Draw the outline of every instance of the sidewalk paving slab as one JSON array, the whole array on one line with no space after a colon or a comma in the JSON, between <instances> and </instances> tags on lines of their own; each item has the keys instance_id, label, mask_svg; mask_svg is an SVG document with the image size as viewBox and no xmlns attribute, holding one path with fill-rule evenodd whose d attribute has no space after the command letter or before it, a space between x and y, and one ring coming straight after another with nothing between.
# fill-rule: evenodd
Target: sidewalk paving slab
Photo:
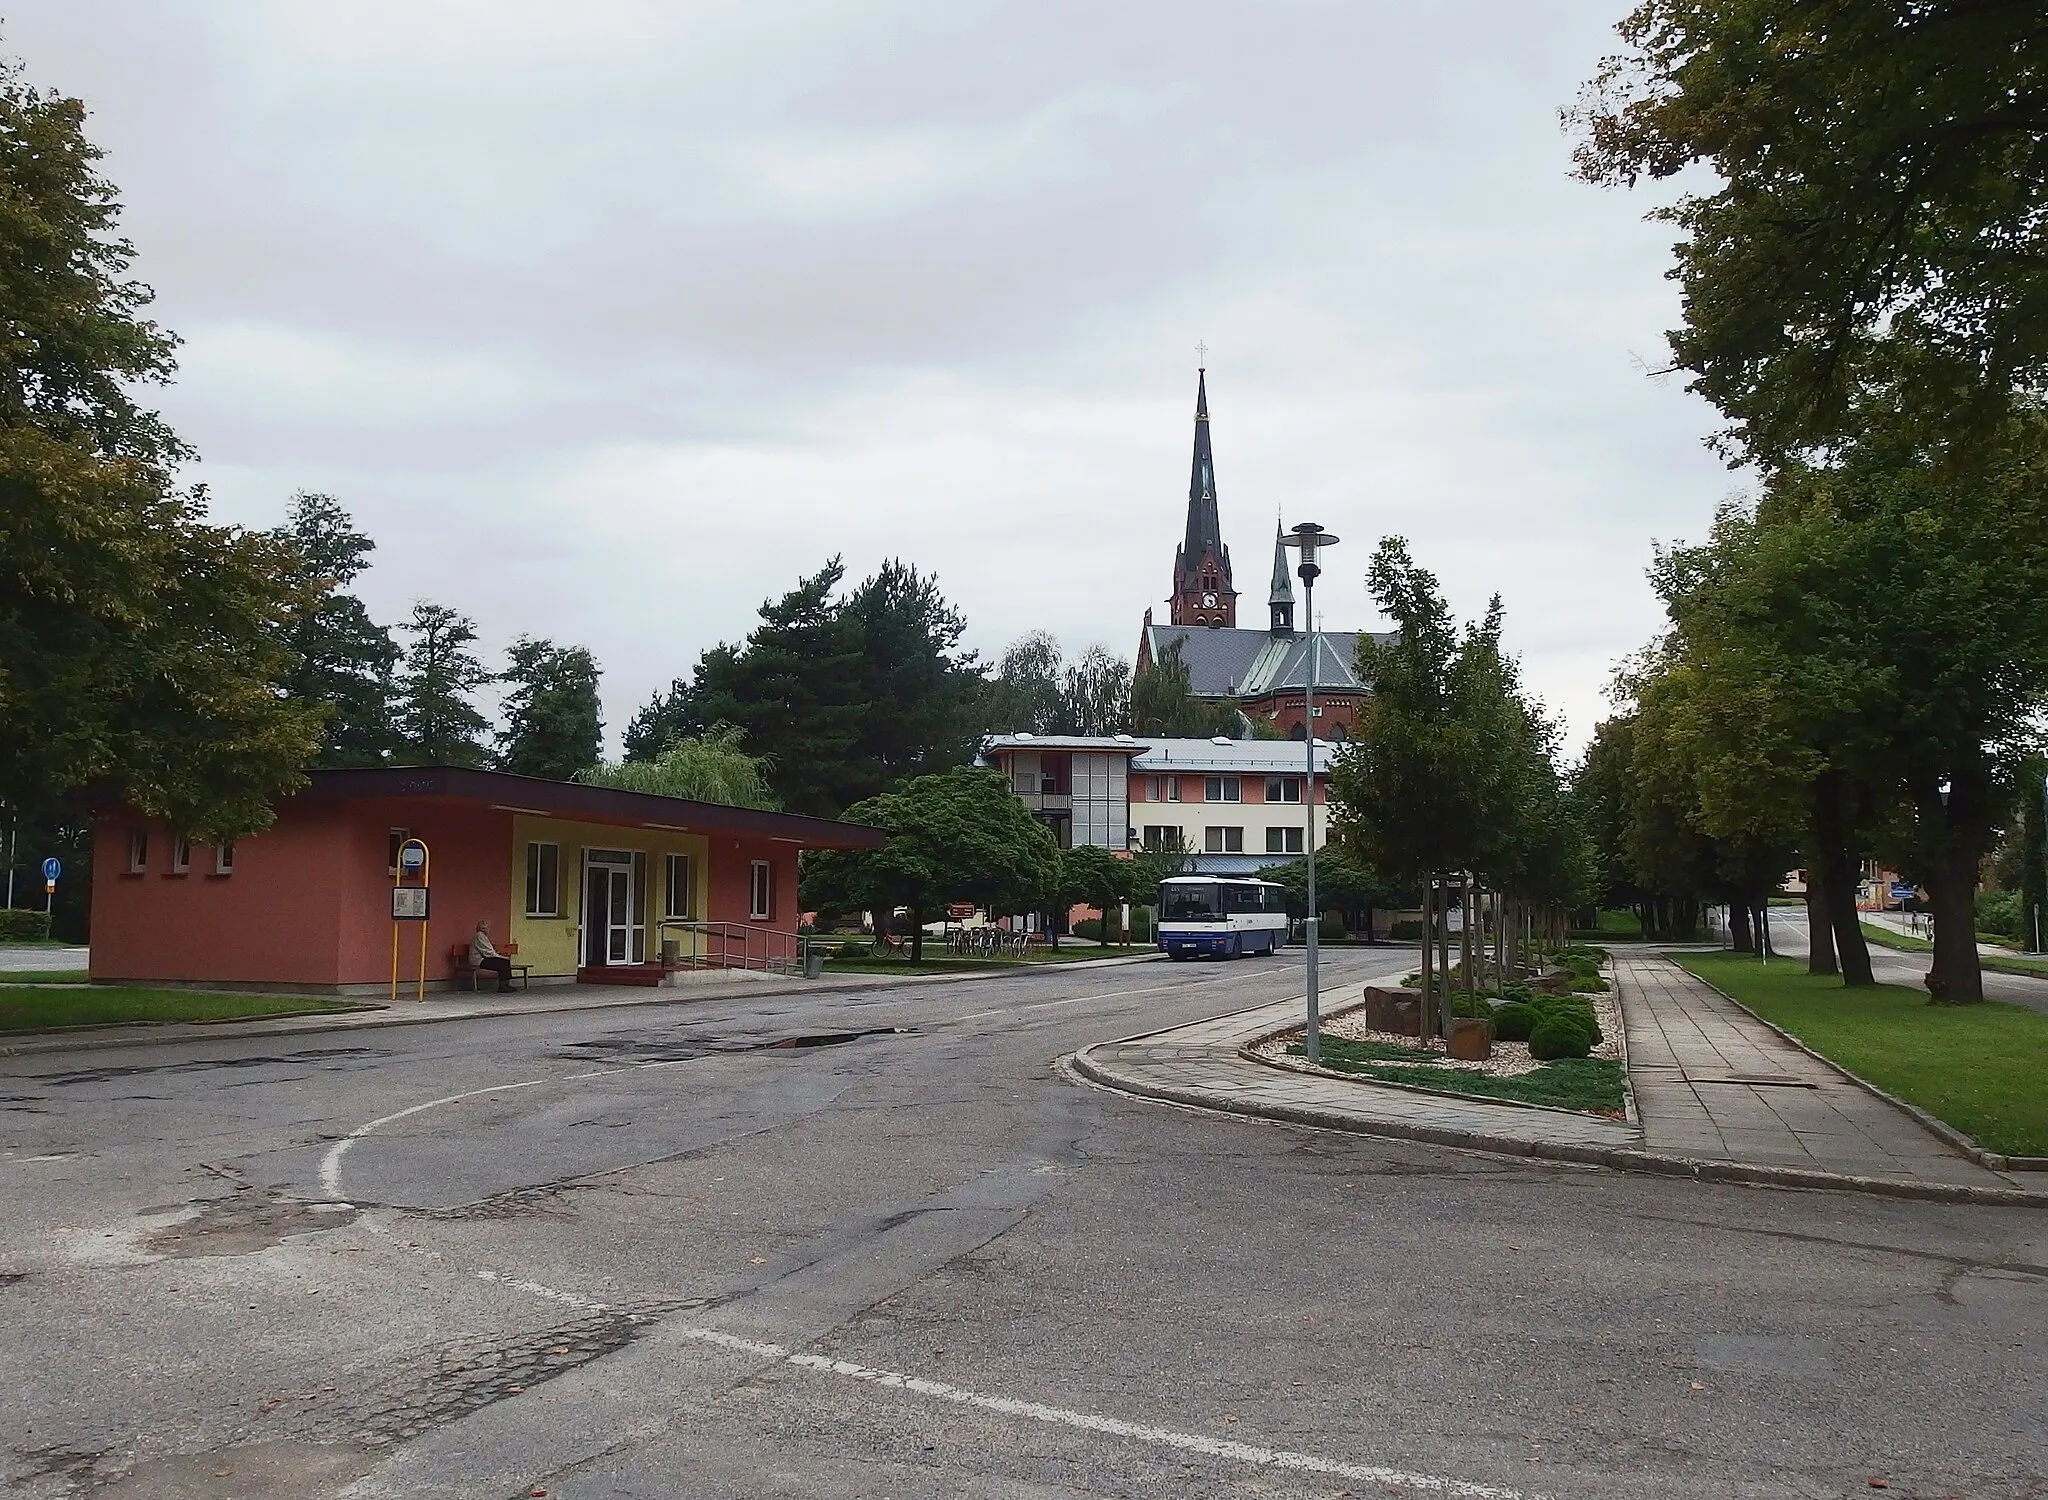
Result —
<instances>
[{"instance_id":1,"label":"sidewalk paving slab","mask_svg":"<svg viewBox=\"0 0 2048 1500\"><path fill-rule=\"evenodd\" d=\"M1753 1185L1855 1190L1905 1198L2048 1207L2048 1195L1981 1165L1880 1097L1810 1057L1667 959L1625 958L1614 965L1638 1123L1390 1088L1364 1079L1301 1070L1253 1055L1249 1046L1301 1021L1302 997L1082 1049L1062 1063L1069 1075L1131 1096L1281 1122L1550 1160ZM1739 1079L1792 1079L1791 1085Z\"/></svg>"}]
</instances>

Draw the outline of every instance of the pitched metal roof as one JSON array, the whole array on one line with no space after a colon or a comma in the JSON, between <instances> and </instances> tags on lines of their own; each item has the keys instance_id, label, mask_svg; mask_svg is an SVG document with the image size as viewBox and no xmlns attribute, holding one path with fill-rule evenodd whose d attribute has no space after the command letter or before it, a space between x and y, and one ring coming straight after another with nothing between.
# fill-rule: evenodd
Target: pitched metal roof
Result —
<instances>
[{"instance_id":1,"label":"pitched metal roof","mask_svg":"<svg viewBox=\"0 0 2048 1500\"><path fill-rule=\"evenodd\" d=\"M1267 631L1244 628L1155 625L1149 628L1150 657L1155 662L1174 641L1181 641L1181 659L1189 669L1191 694L1204 698L1254 698L1289 689L1299 691L1304 687L1308 644L1306 635L1276 636ZM1317 636L1316 681L1318 688L1354 692L1368 690L1353 667L1360 632L1322 632ZM1372 636L1383 643L1397 639L1393 632Z\"/></svg>"},{"instance_id":2,"label":"pitched metal roof","mask_svg":"<svg viewBox=\"0 0 2048 1500\"><path fill-rule=\"evenodd\" d=\"M1021 732L985 735L982 745L983 756L1000 749L1021 750L1046 749L1060 751L1106 751L1137 755L1149 748L1150 741L1138 741L1128 735L1108 736L1093 736L1042 734Z\"/></svg>"}]
</instances>

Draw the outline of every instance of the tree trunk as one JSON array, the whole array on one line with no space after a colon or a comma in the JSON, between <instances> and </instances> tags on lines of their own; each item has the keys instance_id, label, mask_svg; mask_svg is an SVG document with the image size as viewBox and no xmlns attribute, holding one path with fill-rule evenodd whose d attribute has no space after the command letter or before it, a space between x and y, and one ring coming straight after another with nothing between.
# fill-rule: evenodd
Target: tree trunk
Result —
<instances>
[{"instance_id":1,"label":"tree trunk","mask_svg":"<svg viewBox=\"0 0 2048 1500\"><path fill-rule=\"evenodd\" d=\"M1749 909L1746 900L1738 898L1730 900L1728 907L1731 944L1733 951L1741 953L1754 953L1756 949L1751 930Z\"/></svg>"},{"instance_id":2,"label":"tree trunk","mask_svg":"<svg viewBox=\"0 0 2048 1500\"><path fill-rule=\"evenodd\" d=\"M1809 974L1834 975L1840 973L1831 915L1817 861L1812 860L1807 871L1805 899L1809 931Z\"/></svg>"},{"instance_id":3,"label":"tree trunk","mask_svg":"<svg viewBox=\"0 0 2048 1500\"><path fill-rule=\"evenodd\" d=\"M923 910L917 907L911 907L910 912L912 922L911 947L911 963L916 964L921 962L925 918Z\"/></svg>"},{"instance_id":4,"label":"tree trunk","mask_svg":"<svg viewBox=\"0 0 2048 1500\"><path fill-rule=\"evenodd\" d=\"M1425 1044L1430 1035L1435 941L1434 926L1435 892L1433 886L1426 890L1423 906L1423 936L1420 975L1420 995L1418 1015L1418 1041Z\"/></svg>"},{"instance_id":5,"label":"tree trunk","mask_svg":"<svg viewBox=\"0 0 2048 1500\"><path fill-rule=\"evenodd\" d=\"M1930 867L1928 885L1934 924L1932 965L1924 983L1937 1004L1969 1004L1983 1001L1982 973L1975 938L1975 888L1978 874L1977 861L1971 850L1944 847Z\"/></svg>"},{"instance_id":6,"label":"tree trunk","mask_svg":"<svg viewBox=\"0 0 2048 1500\"><path fill-rule=\"evenodd\" d=\"M1808 873L1819 877L1824 909L1840 971L1847 987L1867 987L1875 984L1868 945L1862 934L1860 919L1855 907L1856 870L1844 821L1842 777L1839 772L1825 772L1816 780L1813 817L1816 868Z\"/></svg>"}]
</instances>

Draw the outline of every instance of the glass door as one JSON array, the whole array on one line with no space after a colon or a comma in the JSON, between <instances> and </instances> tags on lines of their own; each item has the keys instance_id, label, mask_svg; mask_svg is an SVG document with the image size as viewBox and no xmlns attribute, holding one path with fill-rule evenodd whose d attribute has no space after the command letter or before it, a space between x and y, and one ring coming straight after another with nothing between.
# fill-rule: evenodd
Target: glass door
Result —
<instances>
[{"instance_id":1,"label":"glass door","mask_svg":"<svg viewBox=\"0 0 2048 1500\"><path fill-rule=\"evenodd\" d=\"M636 920L636 857L628 851L586 850L584 945L587 966L624 965L639 962L636 939L645 940Z\"/></svg>"}]
</instances>

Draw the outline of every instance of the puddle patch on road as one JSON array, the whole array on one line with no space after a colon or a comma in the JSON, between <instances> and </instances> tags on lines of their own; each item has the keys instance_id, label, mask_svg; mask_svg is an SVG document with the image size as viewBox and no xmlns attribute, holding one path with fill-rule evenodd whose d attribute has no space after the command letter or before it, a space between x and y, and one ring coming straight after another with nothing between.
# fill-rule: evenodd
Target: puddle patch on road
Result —
<instances>
[{"instance_id":1,"label":"puddle patch on road","mask_svg":"<svg viewBox=\"0 0 2048 1500\"><path fill-rule=\"evenodd\" d=\"M874 1036L907 1035L916 1028L896 1027L868 1028L778 1036L745 1035L731 1036L653 1032L621 1032L568 1044L555 1054L561 1061L647 1063L685 1061L708 1056L808 1049L846 1044Z\"/></svg>"},{"instance_id":2,"label":"puddle patch on road","mask_svg":"<svg viewBox=\"0 0 2048 1500\"><path fill-rule=\"evenodd\" d=\"M224 1198L202 1201L194 1211L149 1231L139 1243L142 1250L172 1259L245 1255L268 1249L293 1236L342 1227L355 1221L360 1211L350 1204L303 1201L247 1188Z\"/></svg>"},{"instance_id":3,"label":"puddle patch on road","mask_svg":"<svg viewBox=\"0 0 2048 1500\"><path fill-rule=\"evenodd\" d=\"M97 1500L311 1500L333 1494L343 1485L366 1474L379 1459L357 1447L286 1440L230 1447L194 1454L182 1454L144 1460L123 1475L93 1492Z\"/></svg>"},{"instance_id":4,"label":"puddle patch on road","mask_svg":"<svg viewBox=\"0 0 2048 1500\"><path fill-rule=\"evenodd\" d=\"M49 1073L24 1075L28 1080L59 1087L108 1082L124 1078L159 1074L174 1075L271 1066L304 1066L308 1064L355 1063L394 1056L392 1049L367 1047L332 1047L306 1049L286 1054L181 1061L167 1064L92 1067Z\"/></svg>"}]
</instances>

